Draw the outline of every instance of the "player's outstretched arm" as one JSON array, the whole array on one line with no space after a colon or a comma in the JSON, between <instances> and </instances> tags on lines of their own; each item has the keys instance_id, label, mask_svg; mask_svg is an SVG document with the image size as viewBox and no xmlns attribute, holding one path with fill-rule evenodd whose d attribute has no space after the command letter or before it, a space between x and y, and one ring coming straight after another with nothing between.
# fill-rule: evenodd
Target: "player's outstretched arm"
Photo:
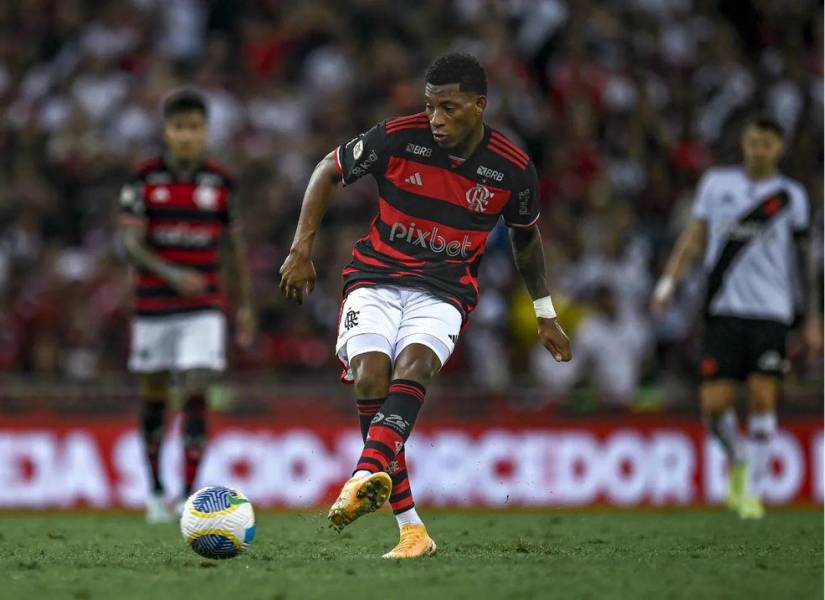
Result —
<instances>
[{"instance_id":1,"label":"player's outstretched arm","mask_svg":"<svg viewBox=\"0 0 825 600\"><path fill-rule=\"evenodd\" d=\"M538 228L534 225L527 228L510 228L509 232L515 263L531 297L534 301L538 323L538 333L543 345L549 350L557 362L566 362L572 360L572 354L569 339L556 319L549 292L542 240Z\"/></svg>"},{"instance_id":2,"label":"player's outstretched arm","mask_svg":"<svg viewBox=\"0 0 825 600\"><path fill-rule=\"evenodd\" d=\"M664 271L655 288L651 304L651 309L655 315L662 314L673 298L677 285L684 275L704 252L707 238L707 221L693 217L679 238L669 258Z\"/></svg>"},{"instance_id":3,"label":"player's outstretched arm","mask_svg":"<svg viewBox=\"0 0 825 600\"><path fill-rule=\"evenodd\" d=\"M301 304L305 295L309 294L315 287L316 274L312 259L312 248L323 217L327 210L330 197L341 178L334 156L335 149L317 164L310 178L303 200L300 214L293 241L288 255L280 269L281 278L280 289L287 298Z\"/></svg>"},{"instance_id":4,"label":"player's outstretched arm","mask_svg":"<svg viewBox=\"0 0 825 600\"><path fill-rule=\"evenodd\" d=\"M183 296L191 296L203 294L207 288L207 283L201 274L194 270L177 266L164 260L146 246L144 242L144 227L140 225L128 224L122 226L124 243L128 256L133 263L153 273L164 280Z\"/></svg>"}]
</instances>

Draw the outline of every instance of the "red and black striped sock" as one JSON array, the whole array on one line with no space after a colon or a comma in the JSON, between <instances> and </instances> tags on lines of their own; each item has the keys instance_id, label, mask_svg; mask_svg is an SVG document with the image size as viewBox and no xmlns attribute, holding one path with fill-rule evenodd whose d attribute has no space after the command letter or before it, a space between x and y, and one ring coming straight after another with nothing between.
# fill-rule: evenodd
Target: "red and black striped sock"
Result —
<instances>
[{"instance_id":1,"label":"red and black striped sock","mask_svg":"<svg viewBox=\"0 0 825 600\"><path fill-rule=\"evenodd\" d=\"M396 460L396 456L402 449L411 432L425 396L425 387L412 380L395 379L391 382L388 397L374 417L368 431L364 449L356 467L356 471L365 470L373 473L381 471L390 471L390 463Z\"/></svg>"},{"instance_id":2,"label":"red and black striped sock","mask_svg":"<svg viewBox=\"0 0 825 600\"><path fill-rule=\"evenodd\" d=\"M389 500L395 514L406 511L415 506L408 476L408 470L405 459L405 451L402 447L401 452L397 455L395 460L390 463L388 471L393 481L392 495ZM372 419L379 410L384 401L383 399L360 399L356 401L358 409L362 437L365 442Z\"/></svg>"},{"instance_id":3,"label":"red and black striped sock","mask_svg":"<svg viewBox=\"0 0 825 600\"><path fill-rule=\"evenodd\" d=\"M359 418L359 423L363 441L365 442L371 422L375 415L379 410L386 399L387 398L380 398L376 399L357 399L356 402Z\"/></svg>"},{"instance_id":4,"label":"red and black striped sock","mask_svg":"<svg viewBox=\"0 0 825 600\"><path fill-rule=\"evenodd\" d=\"M393 511L396 515L415 507L414 501L408 475L408 470L405 458L405 450L403 447L396 457L396 460L390 466L391 468L390 473L393 484L391 495L389 501Z\"/></svg>"},{"instance_id":5,"label":"red and black striped sock","mask_svg":"<svg viewBox=\"0 0 825 600\"><path fill-rule=\"evenodd\" d=\"M206 422L206 399L204 393L196 393L190 395L186 400L184 407L183 437L185 462L184 475L184 495L189 496L192 491L198 468L205 449L207 435Z\"/></svg>"}]
</instances>

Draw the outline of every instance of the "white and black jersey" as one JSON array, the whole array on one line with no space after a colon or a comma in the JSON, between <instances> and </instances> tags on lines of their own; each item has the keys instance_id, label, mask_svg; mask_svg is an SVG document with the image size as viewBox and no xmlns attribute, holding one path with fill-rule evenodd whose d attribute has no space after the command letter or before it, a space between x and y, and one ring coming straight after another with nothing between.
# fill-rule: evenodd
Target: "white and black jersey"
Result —
<instances>
[{"instance_id":1,"label":"white and black jersey","mask_svg":"<svg viewBox=\"0 0 825 600\"><path fill-rule=\"evenodd\" d=\"M701 179L692 215L707 223L708 234L704 264L708 274L706 311L708 316L724 316L775 321L789 326L794 319L798 272L794 237L809 229L809 207L806 193L799 183L780 174L766 180L752 181L741 166L710 168Z\"/></svg>"}]
</instances>

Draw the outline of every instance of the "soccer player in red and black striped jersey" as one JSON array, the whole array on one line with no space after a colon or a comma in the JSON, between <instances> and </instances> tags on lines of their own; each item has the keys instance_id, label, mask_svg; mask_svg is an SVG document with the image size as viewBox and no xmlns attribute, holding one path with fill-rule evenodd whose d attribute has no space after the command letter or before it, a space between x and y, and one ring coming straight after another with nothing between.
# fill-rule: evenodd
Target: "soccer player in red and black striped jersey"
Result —
<instances>
[{"instance_id":1,"label":"soccer player in red and black striped jersey","mask_svg":"<svg viewBox=\"0 0 825 600\"><path fill-rule=\"evenodd\" d=\"M426 387L448 359L464 324L478 301L478 270L488 235L502 217L510 232L516 264L536 305L539 337L557 361L571 360L569 341L556 320L548 289L542 243L536 224L539 216L535 167L526 153L483 121L487 90L486 73L474 57L464 54L448 54L435 61L426 72L425 112L384 121L333 151L316 166L308 185L290 253L281 268L281 290L298 304L313 288L316 277L311 257L313 242L335 187L371 174L378 184L379 208L368 234L354 245L353 260L343 271L344 291L336 353L344 368L345 379L353 381L365 446L352 478L345 484L328 517L337 529L390 501L401 530L401 541L385 558L408 558L433 554L437 548L416 512L408 477L404 447L425 396Z\"/></svg>"},{"instance_id":2,"label":"soccer player in red and black striped jersey","mask_svg":"<svg viewBox=\"0 0 825 600\"><path fill-rule=\"evenodd\" d=\"M170 94L163 106L164 154L139 164L131 181L124 186L120 195L122 229L129 258L137 269L130 370L139 374L143 401L142 429L154 486L147 502L147 521L164 522L173 518L166 504L159 469L160 445L164 430L164 415L173 375L177 373L184 397L184 498L191 492L206 441L206 389L216 374L225 368L225 301L219 274L221 250L226 257L237 298L236 326L237 342L242 348L251 345L255 327L243 239L237 218L238 202L234 181L224 169L205 157L207 134L207 105L200 92L184 89Z\"/></svg>"}]
</instances>

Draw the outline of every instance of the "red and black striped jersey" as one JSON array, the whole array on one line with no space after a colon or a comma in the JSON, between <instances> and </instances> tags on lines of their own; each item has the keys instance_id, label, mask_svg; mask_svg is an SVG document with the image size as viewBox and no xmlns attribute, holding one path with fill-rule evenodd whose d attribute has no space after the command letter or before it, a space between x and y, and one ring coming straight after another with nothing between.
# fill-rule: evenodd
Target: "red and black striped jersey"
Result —
<instances>
[{"instance_id":1,"label":"red and black striped jersey","mask_svg":"<svg viewBox=\"0 0 825 600\"><path fill-rule=\"evenodd\" d=\"M234 182L225 169L210 160L204 161L191 177L184 181L177 179L174 172L161 157L143 162L137 167L131 180L123 187L120 195L121 219L127 222L134 222L144 226L146 245L165 260L180 266L197 270L207 279L208 287L204 294L193 297L182 297L162 279L142 268L137 268L134 313L139 316L158 316L225 308L225 298L220 284L219 254L219 242L226 229L235 221L237 206Z\"/></svg>"},{"instance_id":2,"label":"red and black striped jersey","mask_svg":"<svg viewBox=\"0 0 825 600\"><path fill-rule=\"evenodd\" d=\"M425 112L384 121L335 150L335 158L345 186L368 174L373 176L378 185L379 207L368 234L354 245L352 262L343 270L345 294L357 287L387 283L425 289L456 306L466 318L478 301L478 271L490 232L502 217L508 227L530 227L538 220L539 212L536 170L528 155L499 132L485 125L484 139L470 157L459 163L434 142Z\"/></svg>"}]
</instances>

